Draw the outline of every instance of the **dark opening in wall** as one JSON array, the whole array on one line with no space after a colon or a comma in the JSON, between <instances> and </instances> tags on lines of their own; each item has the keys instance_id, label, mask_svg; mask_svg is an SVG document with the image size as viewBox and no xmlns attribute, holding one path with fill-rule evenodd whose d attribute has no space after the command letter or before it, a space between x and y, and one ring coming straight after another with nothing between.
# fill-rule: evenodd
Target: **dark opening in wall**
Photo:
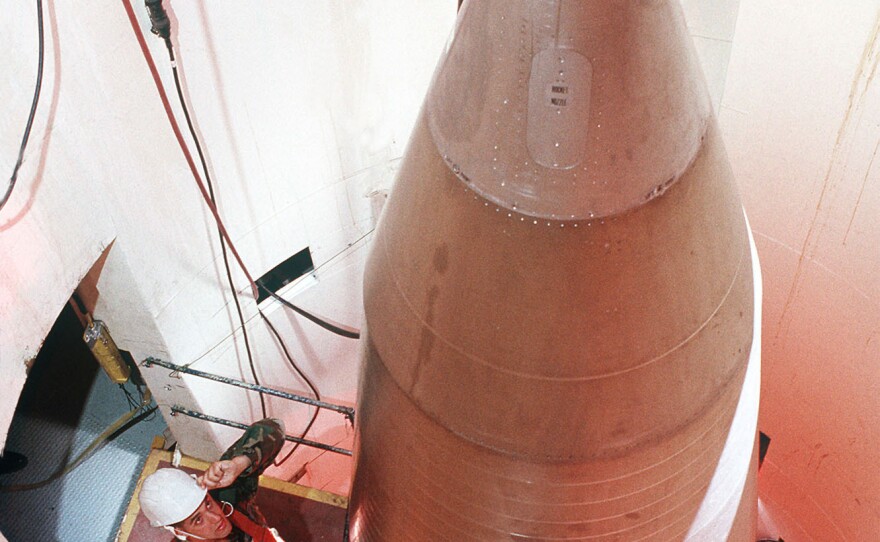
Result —
<instances>
[{"instance_id":1,"label":"dark opening in wall","mask_svg":"<svg viewBox=\"0 0 880 542\"><path fill-rule=\"evenodd\" d=\"M273 292L276 292L284 286L304 275L314 271L314 266L309 247L306 247L272 269L258 279L261 284ZM271 296L265 290L261 289L259 291L258 303L266 299Z\"/></svg>"}]
</instances>

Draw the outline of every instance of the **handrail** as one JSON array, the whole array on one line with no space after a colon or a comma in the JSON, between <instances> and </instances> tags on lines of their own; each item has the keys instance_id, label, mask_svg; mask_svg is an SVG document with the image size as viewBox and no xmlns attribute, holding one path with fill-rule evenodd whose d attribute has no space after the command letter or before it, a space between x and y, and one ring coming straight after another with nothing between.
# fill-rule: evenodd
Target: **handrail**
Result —
<instances>
[{"instance_id":1,"label":"handrail","mask_svg":"<svg viewBox=\"0 0 880 542\"><path fill-rule=\"evenodd\" d=\"M172 416L182 414L190 417L244 430L248 429L248 425L212 416L187 409L178 405L174 405L171 409ZM285 435L285 440L336 453L343 455L352 456L352 451L337 447L296 437Z\"/></svg>"},{"instance_id":2,"label":"handrail","mask_svg":"<svg viewBox=\"0 0 880 542\"><path fill-rule=\"evenodd\" d=\"M181 366L152 357L148 357L143 361L142 365L149 368L153 364L178 372L192 375L230 385L275 396L309 405L334 411L344 414L353 425L355 412L353 408L326 402L278 390L271 388L201 371L185 366Z\"/></svg>"}]
</instances>

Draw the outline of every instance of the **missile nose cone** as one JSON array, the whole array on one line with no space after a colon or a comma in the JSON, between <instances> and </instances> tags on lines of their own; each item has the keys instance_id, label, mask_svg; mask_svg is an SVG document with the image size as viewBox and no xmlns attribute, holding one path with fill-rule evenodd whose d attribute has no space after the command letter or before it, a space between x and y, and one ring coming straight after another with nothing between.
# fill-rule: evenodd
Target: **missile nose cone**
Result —
<instances>
[{"instance_id":1,"label":"missile nose cone","mask_svg":"<svg viewBox=\"0 0 880 542\"><path fill-rule=\"evenodd\" d=\"M354 540L601 540L682 539L690 527L717 466L741 392L752 341L754 300L748 233L732 175L677 3L662 1L487 0L467 3L438 68L374 240L365 275L365 332L352 523Z\"/></svg>"},{"instance_id":2,"label":"missile nose cone","mask_svg":"<svg viewBox=\"0 0 880 542\"><path fill-rule=\"evenodd\" d=\"M444 159L463 181L494 204L541 218L580 219L616 214L636 207L659 194L684 172L696 153L711 118L711 106L677 4L668 2L487 1L468 4L451 43L440 63L426 103L429 129Z\"/></svg>"}]
</instances>

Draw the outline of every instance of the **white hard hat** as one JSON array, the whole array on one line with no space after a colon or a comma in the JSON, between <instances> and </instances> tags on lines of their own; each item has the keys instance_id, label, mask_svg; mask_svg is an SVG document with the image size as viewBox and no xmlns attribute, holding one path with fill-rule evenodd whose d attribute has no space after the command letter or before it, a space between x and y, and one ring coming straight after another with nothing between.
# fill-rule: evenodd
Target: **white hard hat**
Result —
<instances>
[{"instance_id":1,"label":"white hard hat","mask_svg":"<svg viewBox=\"0 0 880 542\"><path fill-rule=\"evenodd\" d=\"M144 481L139 494L139 500L141 509L153 527L169 526L181 522L195 512L203 501L207 490L199 486L194 476L176 468L162 468L148 476Z\"/></svg>"}]
</instances>

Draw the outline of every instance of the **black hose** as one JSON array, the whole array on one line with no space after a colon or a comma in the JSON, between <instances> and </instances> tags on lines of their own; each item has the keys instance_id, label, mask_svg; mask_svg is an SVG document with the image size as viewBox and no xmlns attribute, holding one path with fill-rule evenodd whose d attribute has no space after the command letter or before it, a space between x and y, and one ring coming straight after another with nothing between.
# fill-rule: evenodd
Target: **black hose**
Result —
<instances>
[{"instance_id":1,"label":"black hose","mask_svg":"<svg viewBox=\"0 0 880 542\"><path fill-rule=\"evenodd\" d=\"M38 16L39 47L38 62L38 71L34 95L28 119L15 166L6 191L0 203L0 211L4 207L10 197L17 180L17 176L22 163L25 150L28 142L40 95L43 72L44 56L44 41L43 18L42 0L37 0Z\"/></svg>"}]
</instances>

